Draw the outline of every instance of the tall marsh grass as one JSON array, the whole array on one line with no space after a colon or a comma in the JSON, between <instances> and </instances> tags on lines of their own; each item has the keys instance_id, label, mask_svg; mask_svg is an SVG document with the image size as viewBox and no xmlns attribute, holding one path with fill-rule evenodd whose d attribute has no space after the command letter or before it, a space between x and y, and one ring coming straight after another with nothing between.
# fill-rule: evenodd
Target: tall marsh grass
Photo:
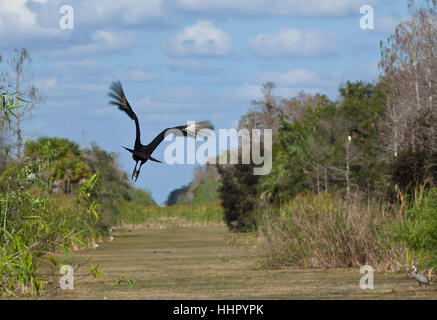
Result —
<instances>
[{"instance_id":1,"label":"tall marsh grass","mask_svg":"<svg viewBox=\"0 0 437 320\"><path fill-rule=\"evenodd\" d=\"M357 194L347 201L338 193L322 193L317 195L311 194L298 196L294 199L278 208L267 208L262 210L259 225L259 230L266 252L266 265L273 267L292 265L320 268L361 266L367 264L379 269L398 270L404 264L405 246L401 241L396 242L390 223L397 222L399 217L394 209L386 204L365 198L361 195Z\"/></svg>"},{"instance_id":2,"label":"tall marsh grass","mask_svg":"<svg viewBox=\"0 0 437 320\"><path fill-rule=\"evenodd\" d=\"M126 226L144 228L162 228L172 226L188 226L211 225L223 225L223 212L219 202L215 202L200 204L188 204L162 207L154 205L152 206L141 206L127 202L123 202L121 213L117 217L117 224L120 226Z\"/></svg>"},{"instance_id":3,"label":"tall marsh grass","mask_svg":"<svg viewBox=\"0 0 437 320\"><path fill-rule=\"evenodd\" d=\"M426 190L422 187L414 193L412 200L408 202L404 202L402 215L400 219L399 223L393 225L396 241L404 243L408 250L409 255L414 256L414 264L437 269L437 188Z\"/></svg>"}]
</instances>

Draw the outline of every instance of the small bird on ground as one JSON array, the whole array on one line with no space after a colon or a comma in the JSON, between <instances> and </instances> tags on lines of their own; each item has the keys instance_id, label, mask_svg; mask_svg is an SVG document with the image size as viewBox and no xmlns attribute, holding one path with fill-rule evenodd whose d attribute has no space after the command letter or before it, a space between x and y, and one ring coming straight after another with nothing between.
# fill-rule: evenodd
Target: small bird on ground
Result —
<instances>
[{"instance_id":1,"label":"small bird on ground","mask_svg":"<svg viewBox=\"0 0 437 320\"><path fill-rule=\"evenodd\" d=\"M167 128L160 133L147 145L141 144L140 135L141 137L139 122L137 116L133 111L125 95L120 81L116 81L111 84L110 89L109 96L113 98L109 103L116 105L119 109L123 111L135 122L136 130L136 136L134 149L131 149L124 147L123 148L132 153L132 157L136 163L131 178L137 181L142 165L149 160L160 163L162 162L152 157L152 153L165 138L168 134L172 133L176 135L180 135L194 137L201 134L198 132L202 129L207 129L214 130L214 128L209 121L203 121L191 124ZM138 170L136 169L139 161L140 165Z\"/></svg>"},{"instance_id":2,"label":"small bird on ground","mask_svg":"<svg viewBox=\"0 0 437 320\"><path fill-rule=\"evenodd\" d=\"M426 286L430 284L429 280L423 275L419 273L417 273L417 267L413 265L412 268L412 274L416 281L418 281L420 287L421 286L425 285Z\"/></svg>"}]
</instances>

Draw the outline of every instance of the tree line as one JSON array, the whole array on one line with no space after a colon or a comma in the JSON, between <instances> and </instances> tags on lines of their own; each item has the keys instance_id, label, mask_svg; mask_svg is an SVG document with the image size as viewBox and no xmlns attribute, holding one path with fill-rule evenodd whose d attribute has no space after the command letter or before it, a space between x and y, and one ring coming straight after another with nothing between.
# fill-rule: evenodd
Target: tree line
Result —
<instances>
[{"instance_id":1,"label":"tree line","mask_svg":"<svg viewBox=\"0 0 437 320\"><path fill-rule=\"evenodd\" d=\"M413 264L437 268L437 142L436 138L437 122L437 58L435 54L437 37L437 1L408 1L410 17L398 25L395 31L387 40L380 43L380 76L374 82L348 81L340 85L337 100L329 99L324 93L308 94L302 92L295 97L287 98L276 95L274 82L267 82L261 87L263 98L252 101L252 108L240 118L239 129L273 129L273 171L267 176L253 176L253 164L217 165L215 173L209 176L196 175L193 183L174 194L174 198L189 196L195 186L207 185L205 181L218 181L211 194L219 197L224 213L223 220L232 231L256 231L266 252L266 263L271 266L294 265L313 267L344 267L368 264L385 270L398 271Z\"/></svg>"},{"instance_id":2,"label":"tree line","mask_svg":"<svg viewBox=\"0 0 437 320\"><path fill-rule=\"evenodd\" d=\"M399 24L394 34L381 44L380 77L372 83L360 81L343 83L340 87L338 100L333 101L321 93L312 95L303 93L288 99L275 95L275 83L269 82L262 86L263 98L252 102L253 108L243 115L239 123L239 128L271 128L274 134L273 165L272 173L264 177L252 177L248 165L218 166L222 178L221 199L230 218L226 222L251 214L259 201L279 205L303 192L309 191L317 194L333 190L341 190L346 198L353 192L364 192L367 196L393 201L399 198L399 193L411 194L418 186L425 185L429 187L436 186L437 178L437 88L436 84L437 59L434 53L437 48L436 4L431 1L419 6L416 1L409 0L411 18ZM240 222L241 226L246 227L247 223Z\"/></svg>"}]
</instances>

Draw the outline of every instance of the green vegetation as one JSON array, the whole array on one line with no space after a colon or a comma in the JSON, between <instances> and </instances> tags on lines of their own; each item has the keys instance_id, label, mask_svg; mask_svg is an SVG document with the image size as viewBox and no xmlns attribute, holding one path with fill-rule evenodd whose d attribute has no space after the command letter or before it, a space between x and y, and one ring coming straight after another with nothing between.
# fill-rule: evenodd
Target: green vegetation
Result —
<instances>
[{"instance_id":1,"label":"green vegetation","mask_svg":"<svg viewBox=\"0 0 437 320\"><path fill-rule=\"evenodd\" d=\"M220 196L221 204L224 209L224 219L227 225L230 229L245 230L253 229L256 226L255 213L257 198L257 191L254 187L259 180L259 176L253 175L253 165L248 165L239 164L237 165L218 165L218 171L221 176Z\"/></svg>"},{"instance_id":2,"label":"green vegetation","mask_svg":"<svg viewBox=\"0 0 437 320\"><path fill-rule=\"evenodd\" d=\"M421 147L417 143L413 153L410 148L401 152L394 158L380 144L384 136L383 122L386 117L383 107L385 102L384 93L379 85L358 82L346 84L340 91L342 102L331 102L323 95L309 96L303 95L289 100L277 97L273 100L279 111L273 151L274 166L268 176L254 177L251 165L218 166L222 185L219 190L226 221L230 229L244 230L255 227L263 239L266 253L266 264L271 266L296 265L307 267L343 267L367 264L386 270L399 270L407 265L415 264L430 268L437 267L433 243L437 240L434 219L437 212L434 201L436 181L433 167L437 160L431 150L437 146L431 145ZM273 102L271 92L265 92L264 103ZM420 193L414 194L415 186L427 186ZM261 118L264 114L262 109L256 111Z\"/></svg>"},{"instance_id":3,"label":"green vegetation","mask_svg":"<svg viewBox=\"0 0 437 320\"><path fill-rule=\"evenodd\" d=\"M15 145L16 155L10 152L10 148L6 145L8 131L2 131L0 178L0 211L1 215L0 234L0 295L15 296L41 296L56 289L55 277L59 266L70 261L73 250L93 246L107 235L110 227L117 224L140 223L152 224L157 221L165 226L176 223L187 224L220 224L222 215L221 208L217 202L198 206L193 204L176 206L173 210L157 207L147 191L132 187L125 172L120 170L114 153L108 153L94 144L88 149L81 149L78 144L67 139L54 137L41 137L33 141L27 141L23 147ZM11 125L17 119L15 111L23 106L20 102L27 103L18 92L10 94L2 87L1 98L1 128ZM194 190L196 202L214 189L217 182L202 182L200 187ZM88 273L98 279L103 274L99 267L92 264ZM128 285L135 285L130 279Z\"/></svg>"},{"instance_id":4,"label":"green vegetation","mask_svg":"<svg viewBox=\"0 0 437 320\"><path fill-rule=\"evenodd\" d=\"M49 185L42 177L47 168L52 168L52 157L50 143L40 150L40 156L38 160L31 161L25 160L23 167L11 166L1 178L0 189L0 207L2 215L2 223L0 231L0 241L2 254L0 258L0 293L9 295L24 294L39 295L44 289L48 279L41 278L38 274L38 267L43 261L61 262L54 253L59 252L66 254L71 252L71 248L83 247L96 242L105 232L104 226L99 222L99 205L94 195L99 192L100 175L95 174L80 187L76 196L67 196L51 197L48 191Z\"/></svg>"},{"instance_id":5,"label":"green vegetation","mask_svg":"<svg viewBox=\"0 0 437 320\"><path fill-rule=\"evenodd\" d=\"M286 265L296 265L304 267L326 268L345 267L359 267L366 264L370 265L377 269L394 270L403 263L403 247L401 243L396 244L394 240L394 234L389 232L388 224L396 220L395 211L373 200L369 204L361 199L355 199L345 200L339 192L329 193L299 195L289 202L284 204L279 208L275 207L262 210L260 219L262 222L259 231L263 238L266 255L266 264L275 267ZM394 257L400 259L395 261Z\"/></svg>"},{"instance_id":6,"label":"green vegetation","mask_svg":"<svg viewBox=\"0 0 437 320\"><path fill-rule=\"evenodd\" d=\"M93 143L90 149L81 150L78 144L63 138L47 137L42 137L27 143L24 150L24 154L30 159L38 159L38 153L34 151L49 143L54 153L52 166L44 172L51 187L51 191L56 194L63 193L70 194L79 187L94 173L99 173L101 180L101 189L98 195L98 202L102 204L104 220L109 224L113 222L114 217L118 215L120 210L120 202L125 201L132 202L141 205L153 205L154 203L149 193L143 190L132 187L129 181L126 173L120 170L116 158L116 154L106 152Z\"/></svg>"},{"instance_id":7,"label":"green vegetation","mask_svg":"<svg viewBox=\"0 0 437 320\"><path fill-rule=\"evenodd\" d=\"M437 61L429 54L436 46L435 35L437 30L433 22L437 16L437 4L429 2L424 6L409 0L412 19L401 23L393 36L381 44L381 77L372 84L361 81L342 83L337 101L332 101L322 94L307 95L303 93L291 98L274 96L275 85L270 82L262 85L263 98L253 102L253 107L240 120L240 128L273 129L273 168L269 176L253 177L251 165L219 166L221 182L220 196L228 228L241 230L256 229L264 241L267 265L278 267L285 265L296 265L308 267L334 267L357 266L367 263L384 270L399 270L412 265L437 269L436 250L437 234L435 224L436 215L437 157L437 109L429 66Z\"/></svg>"},{"instance_id":8,"label":"green vegetation","mask_svg":"<svg viewBox=\"0 0 437 320\"><path fill-rule=\"evenodd\" d=\"M220 186L220 182L216 179L206 179L201 181L198 187L193 190L193 198L191 202L193 204L200 204L212 202L217 201L219 198L219 194L218 190Z\"/></svg>"},{"instance_id":9,"label":"green vegetation","mask_svg":"<svg viewBox=\"0 0 437 320\"><path fill-rule=\"evenodd\" d=\"M204 166L196 167L193 178L190 184L174 190L169 195L165 204L168 206L179 204L186 204L190 203L195 204L202 204L212 202L219 200L219 195L220 181L218 173L215 167L209 163Z\"/></svg>"},{"instance_id":10,"label":"green vegetation","mask_svg":"<svg viewBox=\"0 0 437 320\"><path fill-rule=\"evenodd\" d=\"M129 228L162 229L170 234L181 227L219 226L225 223L230 230L246 231L252 245L263 249L262 267L274 269L289 266L308 268L335 268L356 267L368 264L381 271L401 271L415 263L421 270L437 269L437 110L436 90L437 73L431 71L437 64L434 52L437 45L436 34L437 2L429 2L427 7L416 6L414 0L408 0L412 19L401 23L391 37L381 44L381 76L373 83L358 81L340 85L338 100L333 101L322 93L310 94L301 93L291 98L276 96L274 83L268 82L261 87L263 98L253 102L253 108L243 115L238 125L242 129L273 129L273 171L265 176L254 176L253 165L208 165L196 168L190 184L171 192L164 207L157 206L147 191L134 188L118 164L116 154L107 152L94 144L88 149L83 149L76 143L63 138L43 137L23 143L22 130L24 115L41 100L34 85L28 93L18 91L24 61L30 61L28 50L17 51L15 84L0 87L0 289L0 295L37 297L54 288L53 282L41 274L41 269L52 271L69 258L73 250L87 247L102 241L111 229ZM115 279L111 284L135 288L137 283L126 275ZM98 279L103 274L98 265L91 264L89 273ZM152 230L148 230L158 241L163 239ZM178 248L184 249L185 244L173 240ZM197 235L185 235L190 242ZM249 260L260 256L252 254Z\"/></svg>"},{"instance_id":11,"label":"green vegetation","mask_svg":"<svg viewBox=\"0 0 437 320\"><path fill-rule=\"evenodd\" d=\"M188 189L189 191L188 186L182 186L182 187L172 190L169 194L165 203L165 205L170 206L176 205L178 203L187 201L185 199L187 195Z\"/></svg>"},{"instance_id":12,"label":"green vegetation","mask_svg":"<svg viewBox=\"0 0 437 320\"><path fill-rule=\"evenodd\" d=\"M107 233L108 228L116 219L122 200L138 205L150 205L154 203L147 192L133 188L129 183L126 174L118 169L114 154L107 153L95 145L89 150L81 150L77 144L66 139L42 137L34 141L26 142L22 158L13 158L6 148L2 149L2 164L0 172L0 211L1 215L0 234L0 295L25 295L38 296L54 288L50 276L42 276L40 272L41 268L53 275L57 273L55 267L60 265L76 249L90 246L101 240ZM1 123L6 126L13 120L15 110L21 107L18 103L23 100L18 93L9 94L5 90L1 95ZM100 271L94 266L89 273L100 277Z\"/></svg>"},{"instance_id":13,"label":"green vegetation","mask_svg":"<svg viewBox=\"0 0 437 320\"><path fill-rule=\"evenodd\" d=\"M419 264L428 267L435 267L437 263L437 187L428 192L418 191L415 195L413 200L408 203L401 217L400 223L394 226L398 240L408 248L410 254L415 255Z\"/></svg>"},{"instance_id":14,"label":"green vegetation","mask_svg":"<svg viewBox=\"0 0 437 320\"><path fill-rule=\"evenodd\" d=\"M124 276L122 276L114 280L114 282L117 287L123 286L128 287L135 287L136 285L136 281L132 279L126 279L126 277Z\"/></svg>"},{"instance_id":15,"label":"green vegetation","mask_svg":"<svg viewBox=\"0 0 437 320\"><path fill-rule=\"evenodd\" d=\"M21 164L11 161L2 174L0 180L0 207L2 215L0 234L0 242L2 249L0 264L0 294L16 295L21 294L39 295L46 291L49 278L39 276L40 265L51 261L56 266L63 261L62 252L65 257L74 249L90 246L103 238L111 224L114 224L120 211L122 202L138 206L152 205L153 201L147 192L132 188L128 182L126 174L119 170L112 155L95 146L90 150L80 150L78 145L66 139L44 137L26 144L24 150L24 157ZM57 269L51 268L52 273Z\"/></svg>"},{"instance_id":16,"label":"green vegetation","mask_svg":"<svg viewBox=\"0 0 437 320\"><path fill-rule=\"evenodd\" d=\"M166 206L162 207L156 206L141 206L124 201L122 213L117 218L117 225L126 226L137 226L149 228L163 228L169 226L182 226L205 225L220 225L223 218L223 209L217 201L203 204L184 204L172 206Z\"/></svg>"},{"instance_id":17,"label":"green vegetation","mask_svg":"<svg viewBox=\"0 0 437 320\"><path fill-rule=\"evenodd\" d=\"M40 150L45 146L49 146L53 151L53 156L50 168L46 168L45 174L48 182L55 188L54 193L71 193L76 186L77 186L92 175L91 171L84 158L80 150L79 145L64 138L57 138L41 137L34 141L27 142L24 149L24 154L28 161L36 161L41 157Z\"/></svg>"}]
</instances>

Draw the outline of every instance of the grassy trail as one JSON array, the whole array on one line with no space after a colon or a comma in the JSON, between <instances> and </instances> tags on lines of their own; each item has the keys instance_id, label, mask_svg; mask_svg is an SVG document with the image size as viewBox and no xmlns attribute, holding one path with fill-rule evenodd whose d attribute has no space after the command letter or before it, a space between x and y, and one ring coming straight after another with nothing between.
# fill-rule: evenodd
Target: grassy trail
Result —
<instances>
[{"instance_id":1,"label":"grassy trail","mask_svg":"<svg viewBox=\"0 0 437 320\"><path fill-rule=\"evenodd\" d=\"M101 264L105 275L99 280L88 277L79 281L80 275L75 275L75 290L60 290L54 298L67 299L116 299L376 299L398 299L437 298L436 284L422 290L415 282L404 274L387 275L375 273L375 290L360 290L358 281L362 276L357 268L321 270L292 268L279 270L268 270L259 268L257 264L259 252L247 245L229 245L239 237L238 243L244 242L246 236L242 234L230 234L225 227L190 227L152 230L134 230L115 237L114 241L101 244L97 249L75 253L76 262L85 261L91 257L90 264ZM123 276L136 281L136 287L115 286L115 280ZM86 272L89 268L84 265L76 273Z\"/></svg>"}]
</instances>

